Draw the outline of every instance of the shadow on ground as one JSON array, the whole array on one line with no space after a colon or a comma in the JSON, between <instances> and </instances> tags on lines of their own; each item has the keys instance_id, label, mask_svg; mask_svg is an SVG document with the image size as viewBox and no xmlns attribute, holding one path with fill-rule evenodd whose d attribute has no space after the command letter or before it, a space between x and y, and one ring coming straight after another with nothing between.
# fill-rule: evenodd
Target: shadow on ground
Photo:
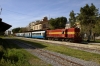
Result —
<instances>
[{"instance_id":1,"label":"shadow on ground","mask_svg":"<svg viewBox=\"0 0 100 66\"><path fill-rule=\"evenodd\" d=\"M9 49L15 48L18 49L23 49L16 44L16 43L23 44L23 43L26 44L24 43L31 44L36 47L39 48L43 48L47 47L41 44L40 43L27 41L15 39L7 38L3 38L5 39L0 38L0 44L3 48L4 46L4 49L10 48ZM28 49L26 46L25 49Z\"/></svg>"}]
</instances>

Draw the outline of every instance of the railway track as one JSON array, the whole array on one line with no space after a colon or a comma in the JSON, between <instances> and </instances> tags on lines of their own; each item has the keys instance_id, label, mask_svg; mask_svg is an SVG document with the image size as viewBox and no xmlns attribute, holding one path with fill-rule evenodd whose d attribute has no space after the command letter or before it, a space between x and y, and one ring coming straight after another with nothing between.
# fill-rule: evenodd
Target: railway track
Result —
<instances>
[{"instance_id":1,"label":"railway track","mask_svg":"<svg viewBox=\"0 0 100 66\"><path fill-rule=\"evenodd\" d=\"M33 40L41 42L45 42L53 44L62 45L64 45L70 48L77 49L89 52L94 53L100 54L100 46L92 44L93 45L89 44L80 44L76 43L64 42L56 41L44 40L38 39L24 38L19 38L21 39L29 41L33 41Z\"/></svg>"},{"instance_id":2,"label":"railway track","mask_svg":"<svg viewBox=\"0 0 100 66\"><path fill-rule=\"evenodd\" d=\"M25 49L33 54L37 56L43 60L53 65L54 66L93 66L95 65L89 62L86 62L82 60L82 61L78 59L73 58L75 59L71 58L70 59L65 57L62 55L61 54L49 51L39 48L33 46L29 44L16 40L12 40L10 41ZM97 65L96 65L94 66L99 66Z\"/></svg>"},{"instance_id":3,"label":"railway track","mask_svg":"<svg viewBox=\"0 0 100 66\"><path fill-rule=\"evenodd\" d=\"M13 41L15 43L21 47L23 47L23 48L33 49L31 51L33 50L34 51L34 49L36 54L38 54L46 58L51 60L52 62L55 62L53 63L54 64L54 66L58 65L57 66L84 66L81 64L72 61L62 57L63 57L59 56L51 52L45 50L34 47L32 45L28 44L18 41L15 40ZM56 63L56 64L55 64Z\"/></svg>"}]
</instances>

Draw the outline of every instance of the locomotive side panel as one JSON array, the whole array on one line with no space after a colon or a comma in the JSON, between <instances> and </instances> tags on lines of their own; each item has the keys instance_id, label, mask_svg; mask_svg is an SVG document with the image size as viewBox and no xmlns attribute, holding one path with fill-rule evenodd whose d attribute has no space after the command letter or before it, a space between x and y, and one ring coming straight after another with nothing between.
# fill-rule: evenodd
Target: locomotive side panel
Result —
<instances>
[{"instance_id":1,"label":"locomotive side panel","mask_svg":"<svg viewBox=\"0 0 100 66\"><path fill-rule=\"evenodd\" d=\"M66 33L67 31L67 36L65 37L70 38L75 38L75 28L71 28L67 29Z\"/></svg>"},{"instance_id":2,"label":"locomotive side panel","mask_svg":"<svg viewBox=\"0 0 100 66\"><path fill-rule=\"evenodd\" d=\"M64 33L65 33L65 29L58 29L54 30L47 30L46 36L48 37L57 38L65 38L66 37Z\"/></svg>"}]
</instances>

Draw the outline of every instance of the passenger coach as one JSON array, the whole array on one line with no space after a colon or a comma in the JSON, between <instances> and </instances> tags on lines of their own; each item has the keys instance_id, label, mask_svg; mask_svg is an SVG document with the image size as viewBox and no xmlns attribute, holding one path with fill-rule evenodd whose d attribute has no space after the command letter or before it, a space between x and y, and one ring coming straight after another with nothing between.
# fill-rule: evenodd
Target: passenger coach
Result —
<instances>
[{"instance_id":1,"label":"passenger coach","mask_svg":"<svg viewBox=\"0 0 100 66\"><path fill-rule=\"evenodd\" d=\"M32 34L32 38L36 38L45 39L46 35L45 37L45 32L47 31L34 31L30 34Z\"/></svg>"}]
</instances>

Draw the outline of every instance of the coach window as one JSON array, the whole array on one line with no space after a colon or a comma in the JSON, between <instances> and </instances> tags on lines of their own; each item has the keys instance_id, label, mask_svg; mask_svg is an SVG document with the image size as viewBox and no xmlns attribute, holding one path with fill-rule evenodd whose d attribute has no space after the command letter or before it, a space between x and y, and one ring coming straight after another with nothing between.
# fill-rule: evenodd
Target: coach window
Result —
<instances>
[{"instance_id":1,"label":"coach window","mask_svg":"<svg viewBox=\"0 0 100 66\"><path fill-rule=\"evenodd\" d=\"M31 34L34 35L34 33Z\"/></svg>"},{"instance_id":2,"label":"coach window","mask_svg":"<svg viewBox=\"0 0 100 66\"><path fill-rule=\"evenodd\" d=\"M41 33L38 33L38 35L41 35Z\"/></svg>"},{"instance_id":3,"label":"coach window","mask_svg":"<svg viewBox=\"0 0 100 66\"><path fill-rule=\"evenodd\" d=\"M45 33L42 33L43 36L45 36Z\"/></svg>"}]
</instances>

